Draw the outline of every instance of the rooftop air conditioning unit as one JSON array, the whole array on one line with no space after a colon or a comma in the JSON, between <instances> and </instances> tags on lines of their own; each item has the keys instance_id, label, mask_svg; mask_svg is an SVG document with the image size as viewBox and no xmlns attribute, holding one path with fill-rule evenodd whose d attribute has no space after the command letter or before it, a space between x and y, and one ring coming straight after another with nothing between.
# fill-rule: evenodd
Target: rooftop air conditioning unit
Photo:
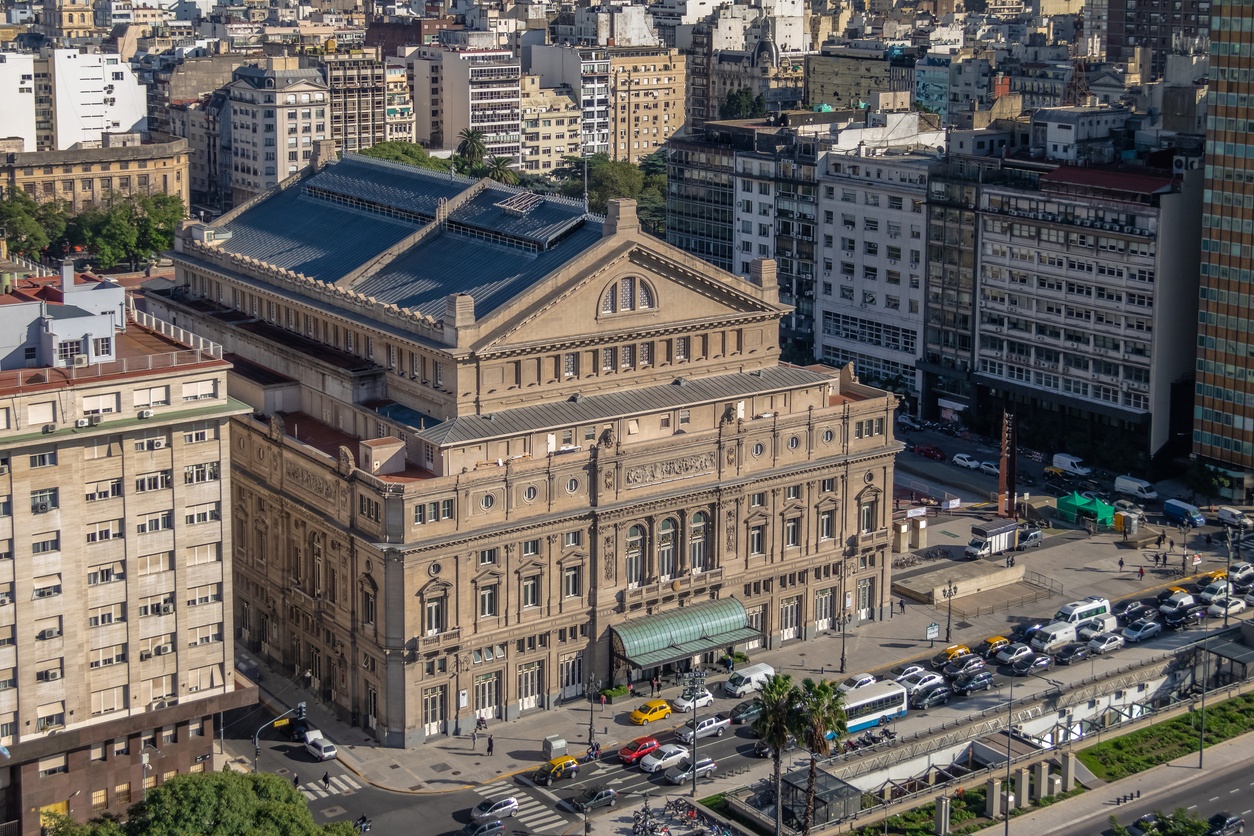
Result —
<instances>
[{"instance_id":1,"label":"rooftop air conditioning unit","mask_svg":"<svg viewBox=\"0 0 1254 836\"><path fill-rule=\"evenodd\" d=\"M173 604L166 603L161 605L161 614L170 614L174 612L174 608Z\"/></svg>"},{"instance_id":2,"label":"rooftop air conditioning unit","mask_svg":"<svg viewBox=\"0 0 1254 836\"><path fill-rule=\"evenodd\" d=\"M56 424L47 424L42 427L42 432L45 434L50 434L56 431Z\"/></svg>"},{"instance_id":3,"label":"rooftop air conditioning unit","mask_svg":"<svg viewBox=\"0 0 1254 836\"><path fill-rule=\"evenodd\" d=\"M73 366L76 368L81 368L89 366L89 356L85 354L75 354L73 360Z\"/></svg>"},{"instance_id":4,"label":"rooftop air conditioning unit","mask_svg":"<svg viewBox=\"0 0 1254 836\"><path fill-rule=\"evenodd\" d=\"M45 672L45 677L46 681L55 681L62 678L62 670L59 668L54 668Z\"/></svg>"},{"instance_id":5,"label":"rooftop air conditioning unit","mask_svg":"<svg viewBox=\"0 0 1254 836\"><path fill-rule=\"evenodd\" d=\"M168 643L159 645L154 651L159 655L167 655L173 653L173 645Z\"/></svg>"},{"instance_id":6,"label":"rooftop air conditioning unit","mask_svg":"<svg viewBox=\"0 0 1254 836\"><path fill-rule=\"evenodd\" d=\"M33 510L37 513L46 513L51 510L51 504L46 502L36 503Z\"/></svg>"},{"instance_id":7,"label":"rooftop air conditioning unit","mask_svg":"<svg viewBox=\"0 0 1254 836\"><path fill-rule=\"evenodd\" d=\"M162 438L151 439L151 449L164 449L167 445L166 439Z\"/></svg>"},{"instance_id":8,"label":"rooftop air conditioning unit","mask_svg":"<svg viewBox=\"0 0 1254 836\"><path fill-rule=\"evenodd\" d=\"M4 475L8 475L9 471L9 464L0 465L0 476Z\"/></svg>"},{"instance_id":9,"label":"rooftop air conditioning unit","mask_svg":"<svg viewBox=\"0 0 1254 836\"><path fill-rule=\"evenodd\" d=\"M76 428L85 428L90 426L90 421L86 418L76 419L75 424Z\"/></svg>"},{"instance_id":10,"label":"rooftop air conditioning unit","mask_svg":"<svg viewBox=\"0 0 1254 836\"><path fill-rule=\"evenodd\" d=\"M96 414L89 416L89 422L91 426L99 426L102 422L103 416L99 414Z\"/></svg>"},{"instance_id":11,"label":"rooftop air conditioning unit","mask_svg":"<svg viewBox=\"0 0 1254 836\"><path fill-rule=\"evenodd\" d=\"M141 651L139 655L140 660L143 661L151 659L153 656L153 651Z\"/></svg>"},{"instance_id":12,"label":"rooftop air conditioning unit","mask_svg":"<svg viewBox=\"0 0 1254 836\"><path fill-rule=\"evenodd\" d=\"M154 411L150 409L140 410L137 416L141 419L146 419L154 417Z\"/></svg>"}]
</instances>

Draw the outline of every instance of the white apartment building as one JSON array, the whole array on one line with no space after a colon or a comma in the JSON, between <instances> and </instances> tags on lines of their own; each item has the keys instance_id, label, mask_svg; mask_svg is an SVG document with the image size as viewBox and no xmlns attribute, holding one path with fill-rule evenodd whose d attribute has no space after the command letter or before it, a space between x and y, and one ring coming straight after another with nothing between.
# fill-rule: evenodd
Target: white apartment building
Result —
<instances>
[{"instance_id":1,"label":"white apartment building","mask_svg":"<svg viewBox=\"0 0 1254 836\"><path fill-rule=\"evenodd\" d=\"M429 106L415 108L415 139L434 149L456 149L464 129L479 130L483 135L488 157L499 156L519 160L521 153L520 137L521 113L521 64L509 50L487 49L462 49L433 46L419 48L409 54L415 102L429 102Z\"/></svg>"},{"instance_id":2,"label":"white apartment building","mask_svg":"<svg viewBox=\"0 0 1254 836\"><path fill-rule=\"evenodd\" d=\"M298 58L269 58L262 64L238 68L228 86L230 135L230 187L235 206L266 191L310 164L315 142L330 138L329 92L317 69L300 69Z\"/></svg>"},{"instance_id":3,"label":"white apartment building","mask_svg":"<svg viewBox=\"0 0 1254 836\"><path fill-rule=\"evenodd\" d=\"M146 130L147 124L146 89L129 66L116 55L80 52L75 49L46 49L39 53L0 52L0 101L4 101L3 136L23 138L24 151L66 150L79 145L90 147L99 143L103 134Z\"/></svg>"},{"instance_id":4,"label":"white apartment building","mask_svg":"<svg viewBox=\"0 0 1254 836\"><path fill-rule=\"evenodd\" d=\"M1201 171L1119 170L1066 166L1040 176L1037 190L1018 185L986 184L981 191L975 383L989 394L1019 405L1019 412L1053 413L1102 423L1133 452L1152 455L1170 440L1171 386L1191 373L1194 361L1201 203Z\"/></svg>"},{"instance_id":5,"label":"white apartment building","mask_svg":"<svg viewBox=\"0 0 1254 836\"><path fill-rule=\"evenodd\" d=\"M880 381L894 390L919 391L923 381L916 367L923 335L926 216L924 209L929 165L935 157L912 154L872 156L827 151L819 165L817 257L815 291L815 358L839 366L852 361L861 377Z\"/></svg>"},{"instance_id":6,"label":"white apartment building","mask_svg":"<svg viewBox=\"0 0 1254 836\"><path fill-rule=\"evenodd\" d=\"M544 87L566 86L571 88L581 108L582 152L585 156L611 152L610 58L606 50L554 45L537 45L530 48L530 72L538 74Z\"/></svg>"}]
</instances>

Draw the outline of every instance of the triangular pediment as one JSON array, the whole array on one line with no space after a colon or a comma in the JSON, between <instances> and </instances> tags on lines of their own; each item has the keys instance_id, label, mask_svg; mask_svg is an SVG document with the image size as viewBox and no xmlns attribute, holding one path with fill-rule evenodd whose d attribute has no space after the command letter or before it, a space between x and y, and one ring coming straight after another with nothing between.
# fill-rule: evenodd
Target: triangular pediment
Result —
<instances>
[{"instance_id":1,"label":"triangular pediment","mask_svg":"<svg viewBox=\"0 0 1254 836\"><path fill-rule=\"evenodd\" d=\"M766 295L752 283L696 260L660 241L593 249L588 260L581 259L482 320L476 351L496 351L540 343L552 344L559 336L577 343L626 333L645 337L651 333L666 333L678 326L708 320L726 322L738 316L776 318L789 309L775 302L774 288Z\"/></svg>"}]
</instances>

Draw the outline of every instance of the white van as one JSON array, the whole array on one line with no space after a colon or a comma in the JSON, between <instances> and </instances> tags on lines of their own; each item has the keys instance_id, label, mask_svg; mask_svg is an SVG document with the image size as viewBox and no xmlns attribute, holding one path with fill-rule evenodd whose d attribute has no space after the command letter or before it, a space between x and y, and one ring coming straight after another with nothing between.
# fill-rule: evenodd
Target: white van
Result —
<instances>
[{"instance_id":1,"label":"white van","mask_svg":"<svg viewBox=\"0 0 1254 836\"><path fill-rule=\"evenodd\" d=\"M1117 476L1114 482L1114 489L1116 493L1132 496L1142 500L1154 500L1159 497L1150 482L1128 475Z\"/></svg>"},{"instance_id":2,"label":"white van","mask_svg":"<svg viewBox=\"0 0 1254 836\"><path fill-rule=\"evenodd\" d=\"M1233 593L1231 587L1227 579L1214 581L1201 590L1199 597L1204 604L1212 604L1216 599L1228 596Z\"/></svg>"},{"instance_id":3,"label":"white van","mask_svg":"<svg viewBox=\"0 0 1254 836\"><path fill-rule=\"evenodd\" d=\"M1112 614L1105 615L1097 616L1077 626L1077 634L1080 640L1088 641L1098 634L1109 632L1114 632L1119 628L1117 617Z\"/></svg>"},{"instance_id":4,"label":"white van","mask_svg":"<svg viewBox=\"0 0 1254 836\"><path fill-rule=\"evenodd\" d=\"M1053 467L1063 472L1072 476L1089 477L1092 469L1084 465L1083 461L1080 457L1064 453L1058 453L1053 456L1052 461Z\"/></svg>"},{"instance_id":5,"label":"white van","mask_svg":"<svg viewBox=\"0 0 1254 836\"><path fill-rule=\"evenodd\" d=\"M1077 641L1076 623L1062 622L1060 623L1052 623L1035 632L1030 642L1031 646L1040 652L1052 654L1068 643Z\"/></svg>"},{"instance_id":6,"label":"white van","mask_svg":"<svg viewBox=\"0 0 1254 836\"><path fill-rule=\"evenodd\" d=\"M1246 529L1254 526L1254 522L1246 515L1238 509L1228 506L1221 506L1217 508L1217 520L1219 524L1226 526L1232 526L1242 529Z\"/></svg>"},{"instance_id":7,"label":"white van","mask_svg":"<svg viewBox=\"0 0 1254 836\"><path fill-rule=\"evenodd\" d=\"M1095 617L1110 614L1112 610L1109 600L1096 596L1091 596L1083 600L1071 603L1064 606L1054 615L1053 622L1068 622L1074 624L1089 620Z\"/></svg>"},{"instance_id":8,"label":"white van","mask_svg":"<svg viewBox=\"0 0 1254 836\"><path fill-rule=\"evenodd\" d=\"M759 663L746 666L740 670L734 672L728 680L723 683L723 689L726 695L733 697L741 697L753 692L761 691L769 678L775 675L773 667L764 663Z\"/></svg>"}]
</instances>

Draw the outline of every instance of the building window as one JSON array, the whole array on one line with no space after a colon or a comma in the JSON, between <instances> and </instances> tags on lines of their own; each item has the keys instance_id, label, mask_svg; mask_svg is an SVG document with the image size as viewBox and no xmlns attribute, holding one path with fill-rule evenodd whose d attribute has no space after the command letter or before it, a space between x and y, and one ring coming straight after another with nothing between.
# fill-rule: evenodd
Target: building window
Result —
<instances>
[{"instance_id":1,"label":"building window","mask_svg":"<svg viewBox=\"0 0 1254 836\"><path fill-rule=\"evenodd\" d=\"M642 526L636 525L630 528L627 534L625 556L625 572L628 588L634 588L640 585L644 579L644 561L643 557L644 539L644 530Z\"/></svg>"},{"instance_id":2,"label":"building window","mask_svg":"<svg viewBox=\"0 0 1254 836\"><path fill-rule=\"evenodd\" d=\"M522 555L528 557L538 555L540 542L537 538L532 540L524 541L522 545Z\"/></svg>"},{"instance_id":3,"label":"building window","mask_svg":"<svg viewBox=\"0 0 1254 836\"><path fill-rule=\"evenodd\" d=\"M563 591L564 597L569 598L580 597L582 594L582 567L567 567L563 573Z\"/></svg>"},{"instance_id":4,"label":"building window","mask_svg":"<svg viewBox=\"0 0 1254 836\"><path fill-rule=\"evenodd\" d=\"M195 484L218 480L220 477L220 462L208 462L185 467L185 484Z\"/></svg>"},{"instance_id":5,"label":"building window","mask_svg":"<svg viewBox=\"0 0 1254 836\"><path fill-rule=\"evenodd\" d=\"M785 547L800 547L800 525L798 519L793 518L785 521L784 526L784 543Z\"/></svg>"},{"instance_id":6,"label":"building window","mask_svg":"<svg viewBox=\"0 0 1254 836\"><path fill-rule=\"evenodd\" d=\"M675 361L687 361L689 358L689 337L677 337L675 340Z\"/></svg>"},{"instance_id":7,"label":"building window","mask_svg":"<svg viewBox=\"0 0 1254 836\"><path fill-rule=\"evenodd\" d=\"M53 488L32 491L30 495L31 501L31 509L32 513L37 514L47 513L58 508L58 489Z\"/></svg>"},{"instance_id":8,"label":"building window","mask_svg":"<svg viewBox=\"0 0 1254 836\"><path fill-rule=\"evenodd\" d=\"M434 635L444 631L446 627L446 599L442 597L426 601L425 610L425 628L427 635Z\"/></svg>"},{"instance_id":9,"label":"building window","mask_svg":"<svg viewBox=\"0 0 1254 836\"><path fill-rule=\"evenodd\" d=\"M378 523L381 519L381 504L376 499L360 493L359 498L359 513L364 517Z\"/></svg>"},{"instance_id":10,"label":"building window","mask_svg":"<svg viewBox=\"0 0 1254 836\"><path fill-rule=\"evenodd\" d=\"M833 538L833 533L834 515L832 511L821 511L818 518L819 526L819 536L821 540L829 540Z\"/></svg>"},{"instance_id":11,"label":"building window","mask_svg":"<svg viewBox=\"0 0 1254 836\"><path fill-rule=\"evenodd\" d=\"M657 572L661 580L669 580L675 573L675 565L676 525L675 521L671 519L665 519L659 524L657 550Z\"/></svg>"},{"instance_id":12,"label":"building window","mask_svg":"<svg viewBox=\"0 0 1254 836\"><path fill-rule=\"evenodd\" d=\"M577 547L581 544L582 540L580 531L570 531L564 533L564 546L568 548Z\"/></svg>"},{"instance_id":13,"label":"building window","mask_svg":"<svg viewBox=\"0 0 1254 836\"><path fill-rule=\"evenodd\" d=\"M754 525L749 530L749 553L755 555L760 555L764 553L765 526L761 525Z\"/></svg>"},{"instance_id":14,"label":"building window","mask_svg":"<svg viewBox=\"0 0 1254 836\"><path fill-rule=\"evenodd\" d=\"M533 608L539 606L539 576L534 575L522 579L521 586L521 600L523 608Z\"/></svg>"},{"instance_id":15,"label":"building window","mask_svg":"<svg viewBox=\"0 0 1254 836\"><path fill-rule=\"evenodd\" d=\"M495 564L497 561L497 549L493 548L489 549L484 549L479 551L479 565L486 565Z\"/></svg>"},{"instance_id":16,"label":"building window","mask_svg":"<svg viewBox=\"0 0 1254 836\"><path fill-rule=\"evenodd\" d=\"M57 454L54 450L29 456L29 465L32 469L45 467L56 466L57 462Z\"/></svg>"},{"instance_id":17,"label":"building window","mask_svg":"<svg viewBox=\"0 0 1254 836\"><path fill-rule=\"evenodd\" d=\"M786 487L786 497L790 500L795 500L800 498L800 485L791 485Z\"/></svg>"},{"instance_id":18,"label":"building window","mask_svg":"<svg viewBox=\"0 0 1254 836\"><path fill-rule=\"evenodd\" d=\"M498 612L497 587L495 584L483 587L479 591L479 615L484 618L497 616Z\"/></svg>"},{"instance_id":19,"label":"building window","mask_svg":"<svg viewBox=\"0 0 1254 836\"><path fill-rule=\"evenodd\" d=\"M565 377L574 377L578 375L578 355L575 353L566 353L563 357L563 372Z\"/></svg>"},{"instance_id":20,"label":"building window","mask_svg":"<svg viewBox=\"0 0 1254 836\"><path fill-rule=\"evenodd\" d=\"M878 526L878 500L873 498L865 501L860 505L859 512L860 533L870 533L876 530Z\"/></svg>"},{"instance_id":21,"label":"building window","mask_svg":"<svg viewBox=\"0 0 1254 836\"><path fill-rule=\"evenodd\" d=\"M689 548L689 564L692 572L699 572L706 569L706 559L707 515L703 512L696 512L690 520L688 544Z\"/></svg>"}]
</instances>

